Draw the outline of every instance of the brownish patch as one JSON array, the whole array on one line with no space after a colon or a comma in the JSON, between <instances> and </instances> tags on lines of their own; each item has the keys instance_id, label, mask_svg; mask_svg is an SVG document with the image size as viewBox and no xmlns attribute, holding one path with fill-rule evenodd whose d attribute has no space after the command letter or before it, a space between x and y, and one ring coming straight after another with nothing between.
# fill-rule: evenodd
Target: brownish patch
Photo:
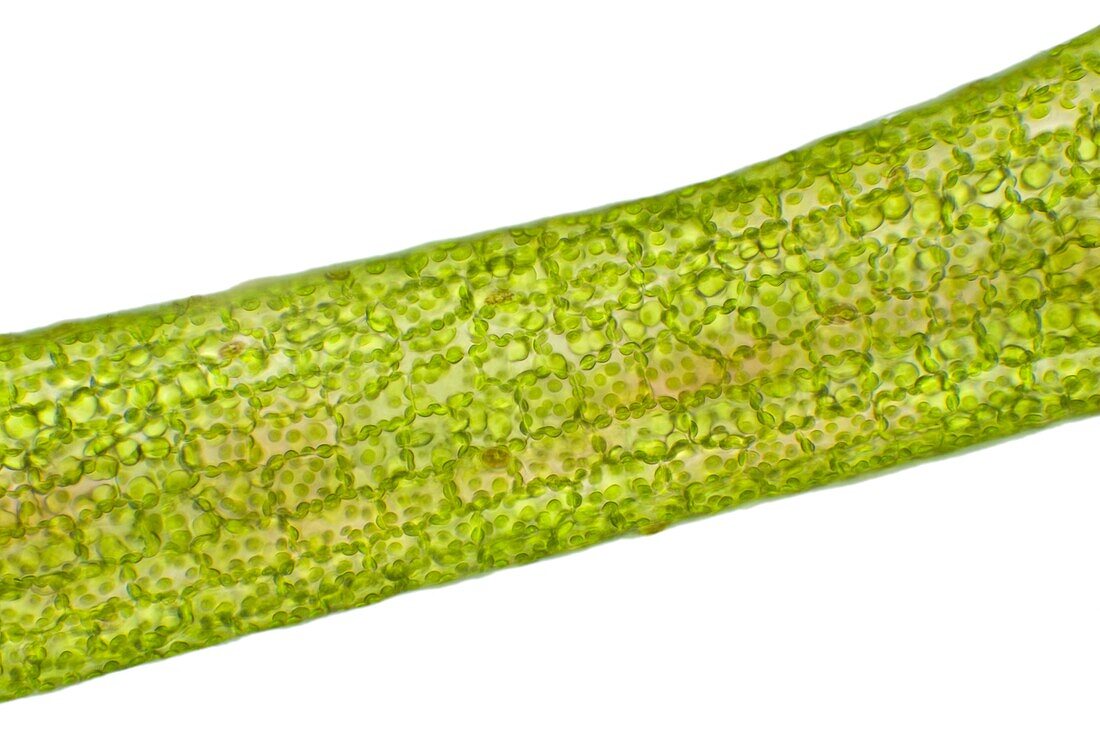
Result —
<instances>
[{"instance_id":1,"label":"brownish patch","mask_svg":"<svg viewBox=\"0 0 1100 732\"><path fill-rule=\"evenodd\" d=\"M495 305L511 301L514 297L513 293L507 290L499 289L489 294L485 299L485 303L489 305Z\"/></svg>"},{"instance_id":2,"label":"brownish patch","mask_svg":"<svg viewBox=\"0 0 1100 732\"><path fill-rule=\"evenodd\" d=\"M840 322L844 323L851 322L860 317L860 311L854 306L847 303L835 303L827 308L823 317L823 321L827 323L833 323Z\"/></svg>"},{"instance_id":3,"label":"brownish patch","mask_svg":"<svg viewBox=\"0 0 1100 732\"><path fill-rule=\"evenodd\" d=\"M239 341L230 341L221 346L218 352L220 357L224 359L230 359L240 354L245 349L244 344Z\"/></svg>"},{"instance_id":4,"label":"brownish patch","mask_svg":"<svg viewBox=\"0 0 1100 732\"><path fill-rule=\"evenodd\" d=\"M494 468L500 468L505 466L509 462L510 454L506 448L497 446L485 449L481 455L482 461L488 466Z\"/></svg>"},{"instance_id":5,"label":"brownish patch","mask_svg":"<svg viewBox=\"0 0 1100 732\"><path fill-rule=\"evenodd\" d=\"M665 521L666 522L657 522L643 526L639 529L639 533L643 535L650 535L658 533L664 530L669 526L669 522Z\"/></svg>"}]
</instances>

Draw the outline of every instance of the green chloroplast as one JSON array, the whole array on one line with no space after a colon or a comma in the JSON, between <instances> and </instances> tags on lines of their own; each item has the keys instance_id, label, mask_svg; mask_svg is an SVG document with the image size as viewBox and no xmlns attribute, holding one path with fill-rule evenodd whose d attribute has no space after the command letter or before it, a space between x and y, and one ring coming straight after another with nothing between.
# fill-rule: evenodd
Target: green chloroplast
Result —
<instances>
[{"instance_id":1,"label":"green chloroplast","mask_svg":"<svg viewBox=\"0 0 1100 732\"><path fill-rule=\"evenodd\" d=\"M653 197L239 287L226 292L0 337L0 699L19 697L250 633L376 602L396 593L511 565L833 482L1100 410L1100 27L1006 71L926 103L723 177Z\"/></svg>"}]
</instances>

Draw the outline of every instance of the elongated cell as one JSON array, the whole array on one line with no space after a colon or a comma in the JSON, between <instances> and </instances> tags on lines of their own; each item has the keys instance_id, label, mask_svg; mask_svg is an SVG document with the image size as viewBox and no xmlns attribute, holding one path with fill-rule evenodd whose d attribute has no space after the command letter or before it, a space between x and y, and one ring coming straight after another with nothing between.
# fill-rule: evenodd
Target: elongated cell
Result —
<instances>
[{"instance_id":1,"label":"elongated cell","mask_svg":"<svg viewBox=\"0 0 1100 732\"><path fill-rule=\"evenodd\" d=\"M768 497L792 493L1100 409L1100 28L1011 69L914 108L712 181L629 203L431 245L398 254L246 285L226 292L0 338L0 699L24 695L249 633L377 601L395 593L537 558Z\"/></svg>"}]
</instances>

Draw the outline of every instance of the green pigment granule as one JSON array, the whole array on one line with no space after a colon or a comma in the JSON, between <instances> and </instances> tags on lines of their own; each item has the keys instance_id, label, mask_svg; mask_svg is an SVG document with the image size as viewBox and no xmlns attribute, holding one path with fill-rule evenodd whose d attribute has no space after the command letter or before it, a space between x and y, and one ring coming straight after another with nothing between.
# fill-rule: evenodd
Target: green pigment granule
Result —
<instances>
[{"instance_id":1,"label":"green pigment granule","mask_svg":"<svg viewBox=\"0 0 1100 732\"><path fill-rule=\"evenodd\" d=\"M136 311L0 337L0 700L18 697L260 630L372 603L395 593L537 558L867 473L1100 409L1100 27L1024 64L925 104L730 175L658 196Z\"/></svg>"}]
</instances>

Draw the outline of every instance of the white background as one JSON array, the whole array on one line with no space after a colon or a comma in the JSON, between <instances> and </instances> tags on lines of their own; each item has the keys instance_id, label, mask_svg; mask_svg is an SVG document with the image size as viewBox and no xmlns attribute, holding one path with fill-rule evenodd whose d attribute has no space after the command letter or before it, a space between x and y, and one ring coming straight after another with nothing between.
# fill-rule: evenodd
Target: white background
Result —
<instances>
[{"instance_id":1,"label":"white background","mask_svg":"<svg viewBox=\"0 0 1100 732\"><path fill-rule=\"evenodd\" d=\"M985 3L485 3L0 2L0 333L226 288L248 278L281 274L657 192L718 175L930 97L1072 37L1100 22L1093 2ZM62 691L0 705L2 729L396 729L1095 730L1100 724L1100 504L1096 459L1100 422L1086 420L847 486L806 494L430 591L109 675Z\"/></svg>"}]
</instances>

